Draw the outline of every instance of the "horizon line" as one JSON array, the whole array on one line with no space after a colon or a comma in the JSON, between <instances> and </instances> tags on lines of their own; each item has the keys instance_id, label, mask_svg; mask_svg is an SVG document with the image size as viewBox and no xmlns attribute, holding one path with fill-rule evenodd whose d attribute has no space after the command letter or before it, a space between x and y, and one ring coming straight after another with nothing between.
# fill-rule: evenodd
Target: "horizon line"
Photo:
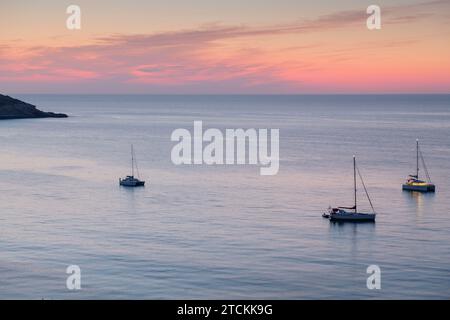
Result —
<instances>
[{"instance_id":1,"label":"horizon line","mask_svg":"<svg viewBox=\"0 0 450 320\"><path fill-rule=\"evenodd\" d=\"M117 96L122 95L131 95L154 96L393 96L410 95L408 96L417 95L450 95L450 92L446 92L438 93L440 92L432 93L427 92L421 93L411 93L407 92L403 93L33 93L27 92L29 93L2 93L5 95L113 95Z\"/></svg>"}]
</instances>

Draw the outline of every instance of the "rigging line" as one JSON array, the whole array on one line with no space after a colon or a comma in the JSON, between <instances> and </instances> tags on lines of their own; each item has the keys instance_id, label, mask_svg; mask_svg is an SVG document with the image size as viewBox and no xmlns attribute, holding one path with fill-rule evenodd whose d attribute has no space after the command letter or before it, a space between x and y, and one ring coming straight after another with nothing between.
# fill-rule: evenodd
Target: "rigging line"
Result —
<instances>
[{"instance_id":1,"label":"rigging line","mask_svg":"<svg viewBox=\"0 0 450 320\"><path fill-rule=\"evenodd\" d=\"M140 174L137 161L136 157L134 155L134 160L137 174L138 178L140 178Z\"/></svg>"},{"instance_id":2,"label":"rigging line","mask_svg":"<svg viewBox=\"0 0 450 320\"><path fill-rule=\"evenodd\" d=\"M430 182L431 184L431 179L426 165L425 162L422 151L421 150L419 151L422 164L424 168L425 173L427 177L429 183Z\"/></svg>"},{"instance_id":3,"label":"rigging line","mask_svg":"<svg viewBox=\"0 0 450 320\"><path fill-rule=\"evenodd\" d=\"M376 213L376 212L372 203L371 199L369 195L366 187L361 174L358 166L356 166L358 174L362 184L367 197L370 205L374 213Z\"/></svg>"}]
</instances>

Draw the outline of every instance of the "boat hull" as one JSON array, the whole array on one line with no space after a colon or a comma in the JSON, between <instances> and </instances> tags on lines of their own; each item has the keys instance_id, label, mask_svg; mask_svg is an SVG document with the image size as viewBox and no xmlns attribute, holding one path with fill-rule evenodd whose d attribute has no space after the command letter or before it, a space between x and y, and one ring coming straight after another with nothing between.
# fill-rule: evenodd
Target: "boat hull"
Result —
<instances>
[{"instance_id":1,"label":"boat hull","mask_svg":"<svg viewBox=\"0 0 450 320\"><path fill-rule=\"evenodd\" d=\"M339 214L331 214L329 218L331 220L329 221L344 222L375 222L375 220L376 214L347 214L343 215Z\"/></svg>"},{"instance_id":2,"label":"boat hull","mask_svg":"<svg viewBox=\"0 0 450 320\"><path fill-rule=\"evenodd\" d=\"M402 190L408 191L425 192L435 192L435 185L433 184L419 185L415 185L403 184L402 186Z\"/></svg>"},{"instance_id":3,"label":"boat hull","mask_svg":"<svg viewBox=\"0 0 450 320\"><path fill-rule=\"evenodd\" d=\"M126 181L122 180L119 182L120 186L129 187L141 187L145 185L145 181Z\"/></svg>"}]
</instances>

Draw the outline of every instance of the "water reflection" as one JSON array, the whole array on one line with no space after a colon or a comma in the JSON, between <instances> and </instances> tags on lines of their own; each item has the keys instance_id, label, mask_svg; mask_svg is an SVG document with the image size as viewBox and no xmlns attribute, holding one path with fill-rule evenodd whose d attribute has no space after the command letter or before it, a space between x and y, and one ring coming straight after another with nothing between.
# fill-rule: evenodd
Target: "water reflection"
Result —
<instances>
[{"instance_id":1,"label":"water reflection","mask_svg":"<svg viewBox=\"0 0 450 320\"><path fill-rule=\"evenodd\" d=\"M414 191L403 191L403 195L405 200L406 200L409 207L412 208L414 207L416 211L416 215L421 218L425 212L425 208L429 207L427 200L434 198L435 193L426 193Z\"/></svg>"},{"instance_id":2,"label":"water reflection","mask_svg":"<svg viewBox=\"0 0 450 320\"><path fill-rule=\"evenodd\" d=\"M356 234L358 229L361 230L368 230L372 229L373 230L375 228L376 222L372 221L364 222L348 222L334 221L330 221L330 230L334 230L332 231L338 230L339 232L343 231L347 232L350 231L355 234Z\"/></svg>"},{"instance_id":3,"label":"water reflection","mask_svg":"<svg viewBox=\"0 0 450 320\"><path fill-rule=\"evenodd\" d=\"M372 222L357 223L353 222L334 222L330 221L329 224L329 234L328 234L331 245L338 250L345 250L350 253L352 260L356 258L362 250L366 250L368 247L368 243L373 243L376 239L375 229L376 223Z\"/></svg>"},{"instance_id":4,"label":"water reflection","mask_svg":"<svg viewBox=\"0 0 450 320\"><path fill-rule=\"evenodd\" d=\"M340 222L330 221L329 226L330 236L333 237L339 235L349 236L352 240L356 240L358 236L362 236L365 238L369 238L373 235L375 235L375 231L376 223L374 222Z\"/></svg>"},{"instance_id":5,"label":"water reflection","mask_svg":"<svg viewBox=\"0 0 450 320\"><path fill-rule=\"evenodd\" d=\"M119 186L119 193L126 198L126 202L127 212L130 213L136 213L137 211L137 207L139 204L142 195L146 187L142 187L136 188Z\"/></svg>"}]
</instances>

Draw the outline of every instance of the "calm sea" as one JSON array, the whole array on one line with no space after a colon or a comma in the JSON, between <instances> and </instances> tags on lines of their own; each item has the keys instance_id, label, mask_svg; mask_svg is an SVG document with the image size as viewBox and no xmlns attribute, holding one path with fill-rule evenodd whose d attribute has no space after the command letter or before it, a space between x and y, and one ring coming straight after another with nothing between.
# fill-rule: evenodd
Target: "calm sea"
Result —
<instances>
[{"instance_id":1,"label":"calm sea","mask_svg":"<svg viewBox=\"0 0 450 320\"><path fill-rule=\"evenodd\" d=\"M450 298L450 96L235 96L17 95L22 99L48 111L68 113L71 118L0 121L0 298L64 299L117 298L237 298L309 299ZM192 129L194 120L202 120L205 128L280 128L280 170L277 176L260 176L258 166L174 166L170 159L172 131L178 128ZM359 165L378 215L376 224L332 224L320 215L330 205L352 205L352 154L357 155ZM426 162L437 191L434 195L402 192L401 185L408 174L415 171L415 138L420 139ZM117 179L129 173L131 142L135 148L141 175L148 185L144 188L131 190L119 187ZM66 267L77 264L81 269L81 291L69 291L66 287ZM381 290L368 290L366 268L373 263L381 268ZM361 191L359 195L361 209L370 207Z\"/></svg>"}]
</instances>

